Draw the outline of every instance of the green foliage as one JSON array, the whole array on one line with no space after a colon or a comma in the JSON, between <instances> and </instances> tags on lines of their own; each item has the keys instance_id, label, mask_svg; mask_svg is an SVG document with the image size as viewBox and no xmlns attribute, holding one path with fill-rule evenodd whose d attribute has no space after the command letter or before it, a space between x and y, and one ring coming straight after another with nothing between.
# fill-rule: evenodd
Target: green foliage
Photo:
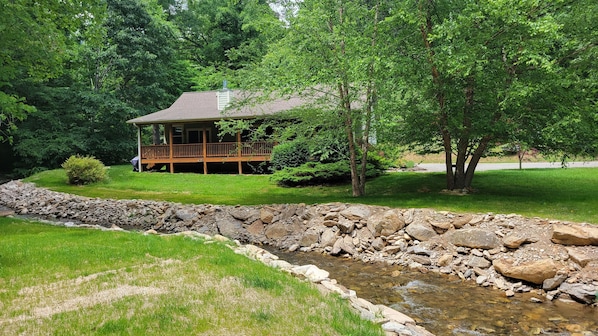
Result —
<instances>
[{"instance_id":1,"label":"green foliage","mask_svg":"<svg viewBox=\"0 0 598 336\"><path fill-rule=\"evenodd\" d=\"M271 168L276 171L289 167L290 168L299 166L307 162L310 158L310 152L307 143L298 140L296 141L286 142L279 144L273 148L271 158Z\"/></svg>"},{"instance_id":2,"label":"green foliage","mask_svg":"<svg viewBox=\"0 0 598 336\"><path fill-rule=\"evenodd\" d=\"M570 3L556 1L542 5L533 1L508 2L502 1L483 2L405 1L398 4L389 23L389 33L397 29L396 51L393 58L397 65L391 70L406 89L394 98L397 103L400 119L397 123L397 136L404 143L423 147L441 145L446 154L455 153L456 172L447 171L447 189L471 187L475 165L488 149L502 143L520 142L545 151L555 150L573 153L596 153L596 62L588 62L596 57L596 20L589 19L596 16L598 5L587 0Z\"/></svg>"},{"instance_id":3,"label":"green foliage","mask_svg":"<svg viewBox=\"0 0 598 336\"><path fill-rule=\"evenodd\" d=\"M276 172L271 176L271 180L282 186L302 186L311 185L334 184L346 182L351 180L351 172L348 160L328 163L312 162L308 162L300 166L293 168L285 168ZM370 178L375 177L380 175L381 171L372 164L368 164L367 167L366 177Z\"/></svg>"},{"instance_id":4,"label":"green foliage","mask_svg":"<svg viewBox=\"0 0 598 336\"><path fill-rule=\"evenodd\" d=\"M401 156L403 153L402 147L392 144L377 144L370 149L368 157L368 161L374 164L381 169L386 169L406 166L408 162L401 160Z\"/></svg>"},{"instance_id":5,"label":"green foliage","mask_svg":"<svg viewBox=\"0 0 598 336\"><path fill-rule=\"evenodd\" d=\"M90 156L81 156L75 155L70 157L62 164L67 176L69 184L88 184L98 182L104 180L106 177L106 168L102 162Z\"/></svg>"}]
</instances>

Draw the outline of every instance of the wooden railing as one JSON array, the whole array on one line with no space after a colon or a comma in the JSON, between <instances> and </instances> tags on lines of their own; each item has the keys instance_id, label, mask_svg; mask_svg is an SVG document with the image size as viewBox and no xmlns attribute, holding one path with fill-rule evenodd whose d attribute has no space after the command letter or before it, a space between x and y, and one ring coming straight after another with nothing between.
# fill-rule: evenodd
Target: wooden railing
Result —
<instances>
[{"instance_id":1,"label":"wooden railing","mask_svg":"<svg viewBox=\"0 0 598 336\"><path fill-rule=\"evenodd\" d=\"M271 155L274 144L269 142L247 142L241 143L241 150L239 151L238 143L234 142L229 142L225 143L210 143L206 144L206 149L205 158L215 158L222 157L226 158L235 157L269 156ZM173 158L204 158L203 148L204 145L200 143L194 144L178 144L172 145L173 149ZM170 145L149 145L147 146L142 146L141 151L142 160L147 160L170 159Z\"/></svg>"}]
</instances>

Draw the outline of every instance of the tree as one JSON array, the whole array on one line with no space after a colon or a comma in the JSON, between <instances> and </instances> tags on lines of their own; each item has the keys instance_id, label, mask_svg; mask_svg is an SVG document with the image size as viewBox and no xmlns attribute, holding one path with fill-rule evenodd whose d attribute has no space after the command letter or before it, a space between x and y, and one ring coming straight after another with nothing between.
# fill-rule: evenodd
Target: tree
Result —
<instances>
[{"instance_id":1,"label":"tree","mask_svg":"<svg viewBox=\"0 0 598 336\"><path fill-rule=\"evenodd\" d=\"M381 54L386 44L379 41L378 27L383 18L384 9L381 1L369 2L356 0L330 1L305 1L298 4L296 15L287 17L288 25L285 37L273 44L256 72L250 85L258 87L262 96L288 96L301 95L310 103L304 114L296 114L297 118L319 122L321 131L327 124L338 134L341 129L348 148L353 196L365 195L366 166L370 144L371 126L378 112L377 103L378 90L381 86L382 60ZM314 113L319 113L319 118L313 119Z\"/></svg>"},{"instance_id":2,"label":"tree","mask_svg":"<svg viewBox=\"0 0 598 336\"><path fill-rule=\"evenodd\" d=\"M401 110L401 120L398 131L403 142L427 148L440 144L445 154L447 189L471 189L474 172L479 161L492 146L516 140L532 145L543 143L550 148L555 148L544 134L558 120L567 120L573 110L562 108L576 95L591 97L586 93L567 94L562 77L569 70L559 59L564 41L570 48L566 53L579 56L594 48L592 38L577 36L579 44L575 45L563 27L564 17L571 19L571 10L577 5L562 1L545 2L531 1L494 1L488 2L466 1L459 2L428 0L418 0L399 3L393 21L394 27L405 32L396 36L396 77L406 81L411 101L409 108ZM566 82L570 85L580 84L571 77ZM581 111L588 112L587 105Z\"/></svg>"},{"instance_id":3,"label":"tree","mask_svg":"<svg viewBox=\"0 0 598 336\"><path fill-rule=\"evenodd\" d=\"M191 0L183 2L175 1L167 6L170 13L170 20L177 28L181 41L179 45L180 49L185 56L197 68L196 88L200 90L216 89L221 86L223 79L228 79L231 83L236 82L236 72L249 64L261 60L267 49L268 41L280 31L279 21L265 0L235 0L231 1L211 0Z\"/></svg>"},{"instance_id":4,"label":"tree","mask_svg":"<svg viewBox=\"0 0 598 336\"><path fill-rule=\"evenodd\" d=\"M86 1L78 3L54 0L45 1L43 4L26 0L13 0L0 3L0 63L0 141L11 140L18 121L23 120L27 115L35 110L15 88L15 84L26 81L33 83L40 82L58 76L61 72L61 67L65 54L65 38L63 30L67 30L77 24L86 15L75 15L84 13L83 8L89 5Z\"/></svg>"}]
</instances>

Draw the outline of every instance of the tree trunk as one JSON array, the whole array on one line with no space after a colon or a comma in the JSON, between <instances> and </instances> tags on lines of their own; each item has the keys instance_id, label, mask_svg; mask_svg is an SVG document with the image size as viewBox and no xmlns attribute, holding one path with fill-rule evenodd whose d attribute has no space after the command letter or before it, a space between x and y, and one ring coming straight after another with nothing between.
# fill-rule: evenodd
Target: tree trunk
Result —
<instances>
[{"instance_id":1,"label":"tree trunk","mask_svg":"<svg viewBox=\"0 0 598 336\"><path fill-rule=\"evenodd\" d=\"M161 134L160 133L160 127L158 124L154 124L153 126L152 133L153 145L158 145L161 143L160 138Z\"/></svg>"}]
</instances>

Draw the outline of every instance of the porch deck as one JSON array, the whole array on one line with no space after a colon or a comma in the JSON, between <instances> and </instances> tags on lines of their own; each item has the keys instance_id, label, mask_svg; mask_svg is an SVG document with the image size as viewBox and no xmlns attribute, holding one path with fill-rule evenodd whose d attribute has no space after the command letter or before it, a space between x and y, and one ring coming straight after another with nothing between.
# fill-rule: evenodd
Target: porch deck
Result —
<instances>
[{"instance_id":1,"label":"porch deck","mask_svg":"<svg viewBox=\"0 0 598 336\"><path fill-rule=\"evenodd\" d=\"M207 174L207 163L212 162L239 162L239 173L242 173L241 162L258 162L269 161L274 144L270 142L221 142L219 143L206 143L159 145L143 145L140 149L140 163L149 167L160 164L165 164L170 165L170 172L174 172L174 163L204 163L204 173Z\"/></svg>"}]
</instances>

